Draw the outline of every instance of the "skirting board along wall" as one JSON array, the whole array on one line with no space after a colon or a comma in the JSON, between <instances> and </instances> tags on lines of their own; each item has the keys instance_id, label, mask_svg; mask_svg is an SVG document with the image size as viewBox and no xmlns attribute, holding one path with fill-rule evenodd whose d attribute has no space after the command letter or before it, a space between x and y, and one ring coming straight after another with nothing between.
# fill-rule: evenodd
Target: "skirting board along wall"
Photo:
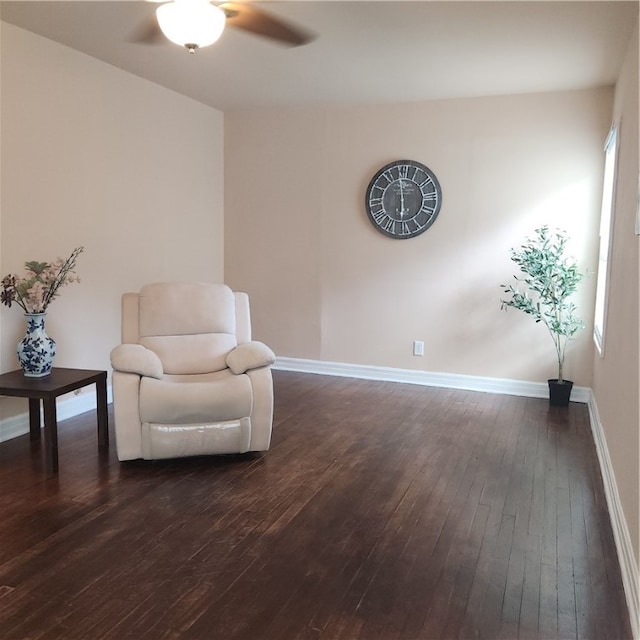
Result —
<instances>
[{"instance_id":1,"label":"skirting board along wall","mask_svg":"<svg viewBox=\"0 0 640 640\"><path fill-rule=\"evenodd\" d=\"M331 362L282 357L277 359L274 368L289 371L395 382L502 394L541 398L548 397L548 385L544 383L492 378L433 372ZM573 387L571 398L574 402L588 403L591 389L583 387Z\"/></svg>"},{"instance_id":2,"label":"skirting board along wall","mask_svg":"<svg viewBox=\"0 0 640 640\"><path fill-rule=\"evenodd\" d=\"M633 637L640 640L640 572L636 561L626 520L622 508L603 428L593 394L592 393L588 405L593 436L602 474L604 488L619 560L627 603L630 615Z\"/></svg>"},{"instance_id":3,"label":"skirting board along wall","mask_svg":"<svg viewBox=\"0 0 640 640\"><path fill-rule=\"evenodd\" d=\"M548 385L544 383L480 377L452 374L328 362L283 357L277 359L274 368L289 371L405 383L520 396L542 398L548 398ZM610 518L615 539L632 629L633 637L640 639L640 574L634 554L628 527L622 508L604 433L593 394L590 388L574 387L571 396L572 401L588 404L591 426L601 471Z\"/></svg>"}]
</instances>

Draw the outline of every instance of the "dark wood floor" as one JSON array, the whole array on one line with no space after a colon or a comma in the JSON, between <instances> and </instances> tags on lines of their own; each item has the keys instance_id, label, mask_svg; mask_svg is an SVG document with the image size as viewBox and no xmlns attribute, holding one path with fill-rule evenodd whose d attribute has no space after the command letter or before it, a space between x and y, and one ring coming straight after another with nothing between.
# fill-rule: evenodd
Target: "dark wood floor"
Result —
<instances>
[{"instance_id":1,"label":"dark wood floor","mask_svg":"<svg viewBox=\"0 0 640 640\"><path fill-rule=\"evenodd\" d=\"M60 423L60 476L45 477L41 450L25 436L0 445L0 635L1 639L267 639L380 640L456 638L622 639L631 637L621 580L585 405L572 404L568 410L550 409L545 400L280 372L275 372L276 412L272 449L266 454L159 462L117 463L114 445L108 454L98 454L93 413Z\"/></svg>"}]
</instances>

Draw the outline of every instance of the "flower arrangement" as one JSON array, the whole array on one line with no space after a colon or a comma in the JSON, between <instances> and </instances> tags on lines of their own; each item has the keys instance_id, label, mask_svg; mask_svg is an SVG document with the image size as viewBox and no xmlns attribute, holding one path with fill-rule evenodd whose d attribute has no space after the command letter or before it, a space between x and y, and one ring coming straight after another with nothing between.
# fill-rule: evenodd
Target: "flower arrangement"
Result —
<instances>
[{"instance_id":1,"label":"flower arrangement","mask_svg":"<svg viewBox=\"0 0 640 640\"><path fill-rule=\"evenodd\" d=\"M23 309L25 313L34 314L45 313L49 305L59 294L59 289L68 284L81 281L75 272L76 262L79 255L85 250L82 246L74 249L70 256L66 259L58 258L52 263L33 261L25 262L26 275L21 278L14 274L7 275L1 280L0 302L10 308L14 302Z\"/></svg>"}]
</instances>

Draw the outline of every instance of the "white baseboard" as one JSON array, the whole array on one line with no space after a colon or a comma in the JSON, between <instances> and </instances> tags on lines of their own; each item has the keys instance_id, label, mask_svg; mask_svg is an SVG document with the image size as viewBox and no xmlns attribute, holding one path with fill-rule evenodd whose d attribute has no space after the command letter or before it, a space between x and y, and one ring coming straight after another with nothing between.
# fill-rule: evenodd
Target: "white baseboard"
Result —
<instances>
[{"instance_id":1,"label":"white baseboard","mask_svg":"<svg viewBox=\"0 0 640 640\"><path fill-rule=\"evenodd\" d=\"M634 552L628 527L621 504L614 472L609 454L605 435L593 394L588 403L592 431L601 471L607 503L619 560L626 599L634 638L640 638L640 573Z\"/></svg>"},{"instance_id":2,"label":"white baseboard","mask_svg":"<svg viewBox=\"0 0 640 640\"><path fill-rule=\"evenodd\" d=\"M26 413L16 415L8 418L0 420L0 443L28 433L29 429L28 422L28 414Z\"/></svg>"},{"instance_id":3,"label":"white baseboard","mask_svg":"<svg viewBox=\"0 0 640 640\"><path fill-rule=\"evenodd\" d=\"M548 386L546 382L535 382L434 372L332 362L282 357L278 357L274 369L290 371L405 383L429 386L541 398L548 398ZM588 403L590 395L590 388L573 386L571 401Z\"/></svg>"},{"instance_id":4,"label":"white baseboard","mask_svg":"<svg viewBox=\"0 0 640 640\"><path fill-rule=\"evenodd\" d=\"M80 394L62 398L56 402L56 411L58 422L95 409L97 404L95 390L90 388L83 389ZM26 412L0 420L0 443L16 437L29 433L29 421L28 410ZM112 393L110 385L107 389L107 398L108 402L112 402Z\"/></svg>"}]
</instances>

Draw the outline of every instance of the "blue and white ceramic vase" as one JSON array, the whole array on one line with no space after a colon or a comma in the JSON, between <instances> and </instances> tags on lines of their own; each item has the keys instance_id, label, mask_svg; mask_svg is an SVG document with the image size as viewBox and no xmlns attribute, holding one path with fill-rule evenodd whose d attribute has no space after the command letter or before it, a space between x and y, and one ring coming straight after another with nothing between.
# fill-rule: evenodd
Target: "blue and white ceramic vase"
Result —
<instances>
[{"instance_id":1,"label":"blue and white ceramic vase","mask_svg":"<svg viewBox=\"0 0 640 640\"><path fill-rule=\"evenodd\" d=\"M56 342L46 334L45 326L46 313L26 313L27 329L24 338L18 343L17 350L18 359L26 377L43 377L50 374L56 353Z\"/></svg>"}]
</instances>

